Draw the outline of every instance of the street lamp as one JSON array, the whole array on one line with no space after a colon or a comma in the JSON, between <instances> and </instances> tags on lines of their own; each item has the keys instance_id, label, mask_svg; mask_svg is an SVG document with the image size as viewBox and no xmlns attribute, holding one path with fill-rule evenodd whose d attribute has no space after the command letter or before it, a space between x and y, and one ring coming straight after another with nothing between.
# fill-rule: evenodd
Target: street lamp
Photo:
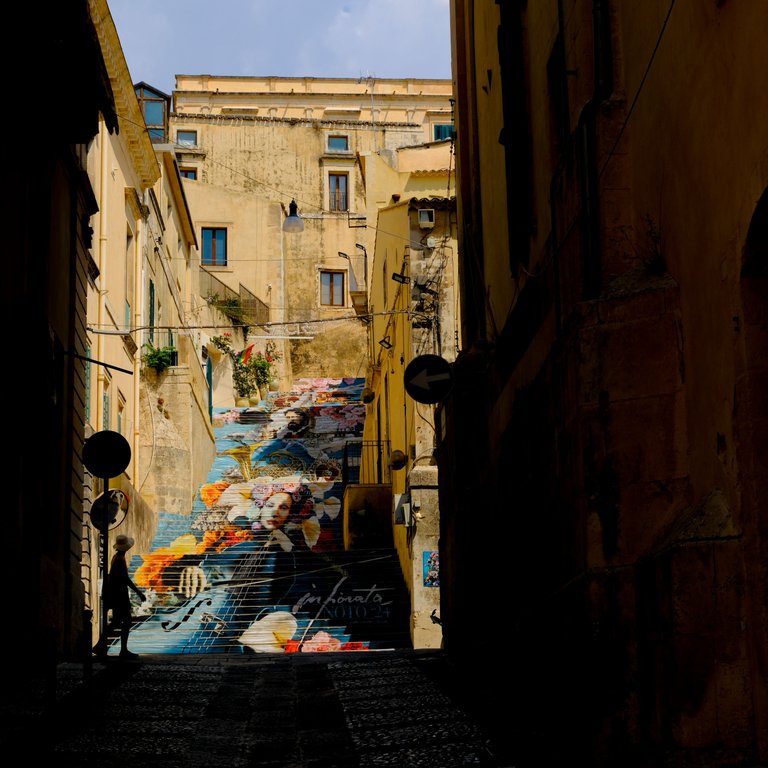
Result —
<instances>
[{"instance_id":1,"label":"street lamp","mask_svg":"<svg viewBox=\"0 0 768 768\"><path fill-rule=\"evenodd\" d=\"M286 218L283 224L283 232L292 233L302 232L304 229L304 223L298 214L298 208L294 198L289 205L289 214Z\"/></svg>"},{"instance_id":2,"label":"street lamp","mask_svg":"<svg viewBox=\"0 0 768 768\"><path fill-rule=\"evenodd\" d=\"M348 270L349 276L349 286L350 292L357 292L358 290L357 282L352 263L350 256L344 252L338 251L338 256L345 259L349 262L349 266Z\"/></svg>"}]
</instances>

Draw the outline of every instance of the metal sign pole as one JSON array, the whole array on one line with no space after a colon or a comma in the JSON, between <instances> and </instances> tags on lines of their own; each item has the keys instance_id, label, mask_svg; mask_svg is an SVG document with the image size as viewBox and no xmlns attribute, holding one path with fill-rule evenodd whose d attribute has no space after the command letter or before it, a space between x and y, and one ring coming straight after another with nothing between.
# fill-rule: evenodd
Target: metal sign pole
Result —
<instances>
[{"instance_id":1,"label":"metal sign pole","mask_svg":"<svg viewBox=\"0 0 768 768\"><path fill-rule=\"evenodd\" d=\"M96 529L100 531L102 537L101 546L102 583L101 594L101 616L100 637L107 629L107 603L106 594L108 586L108 536L110 524L109 499L109 479L121 475L129 465L131 456L130 446L124 436L119 433L107 430L95 433L85 440L83 447L83 465L95 477L101 477L104 483L103 508L94 517L95 509L91 506L91 519Z\"/></svg>"},{"instance_id":2,"label":"metal sign pole","mask_svg":"<svg viewBox=\"0 0 768 768\"><path fill-rule=\"evenodd\" d=\"M108 544L109 534L108 516L105 514L105 521L101 531L101 549L102 571L101 604L101 617L100 636L105 636L108 620L107 596L108 578ZM109 489L109 478L103 478L105 499L108 497Z\"/></svg>"}]
</instances>

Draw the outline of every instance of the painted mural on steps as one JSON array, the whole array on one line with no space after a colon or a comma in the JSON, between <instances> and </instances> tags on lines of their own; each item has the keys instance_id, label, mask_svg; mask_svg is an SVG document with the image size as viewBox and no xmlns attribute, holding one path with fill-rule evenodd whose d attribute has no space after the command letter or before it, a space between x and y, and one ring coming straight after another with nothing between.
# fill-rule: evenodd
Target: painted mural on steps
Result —
<instances>
[{"instance_id":1,"label":"painted mural on steps","mask_svg":"<svg viewBox=\"0 0 768 768\"><path fill-rule=\"evenodd\" d=\"M161 513L157 533L151 551L131 558L131 577L145 591L147 602L133 606L136 619L130 634L130 647L137 653L230 653L356 651L408 645L408 599L394 552L375 550L348 552L343 549L342 464L345 445L361 441L365 407L360 401L363 379L298 380L290 393L270 393L269 399L249 408L216 409L214 416L217 456L206 484L199 489L191 515Z\"/></svg>"}]
</instances>

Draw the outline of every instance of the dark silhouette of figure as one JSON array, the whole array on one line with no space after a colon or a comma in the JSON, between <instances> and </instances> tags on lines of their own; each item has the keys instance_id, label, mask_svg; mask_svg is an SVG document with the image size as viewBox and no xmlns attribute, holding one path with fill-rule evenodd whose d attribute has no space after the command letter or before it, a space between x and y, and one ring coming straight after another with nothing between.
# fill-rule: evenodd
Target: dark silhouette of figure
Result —
<instances>
[{"instance_id":1,"label":"dark silhouette of figure","mask_svg":"<svg viewBox=\"0 0 768 768\"><path fill-rule=\"evenodd\" d=\"M103 630L100 638L92 650L97 656L104 657L108 654L109 637L118 628L120 632L120 650L119 657L124 658L137 658L138 655L129 651L127 646L129 634L133 618L129 590L132 589L139 597L142 603L146 599L144 594L129 577L126 556L126 552L132 548L135 542L133 538L120 533L117 537L114 547L116 551L112 559L108 577L106 595L106 608L111 611L111 619L108 624Z\"/></svg>"}]
</instances>

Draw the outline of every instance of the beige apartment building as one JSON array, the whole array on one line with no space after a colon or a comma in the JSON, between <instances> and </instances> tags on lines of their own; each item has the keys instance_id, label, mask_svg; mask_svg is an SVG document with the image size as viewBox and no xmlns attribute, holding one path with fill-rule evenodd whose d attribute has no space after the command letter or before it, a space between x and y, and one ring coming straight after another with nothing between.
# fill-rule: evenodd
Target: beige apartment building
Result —
<instances>
[{"instance_id":1,"label":"beige apartment building","mask_svg":"<svg viewBox=\"0 0 768 768\"><path fill-rule=\"evenodd\" d=\"M367 406L361 458L361 483L346 487L344 503L348 546L354 547L359 539L364 543L390 529L411 599L410 630L414 648L441 647L439 556L440 517L434 408L450 379L444 377L456 355L460 337L461 311L456 291L457 269L457 241L455 209L455 180L452 167L452 141L446 140L398 150L389 158L371 158L366 170L386 180L391 202L378 211L374 249L371 258L366 388L362 397ZM444 370L423 372L427 390L409 388L412 373L426 360L440 364Z\"/></svg>"},{"instance_id":2,"label":"beige apartment building","mask_svg":"<svg viewBox=\"0 0 768 768\"><path fill-rule=\"evenodd\" d=\"M91 0L90 7L115 101L119 131L102 119L87 154L87 170L97 209L89 220L92 236L87 265L84 389L85 444L96 433L112 432L122 437L129 450L127 465L104 478L85 461L82 576L86 608L93 610L95 636L101 616L100 560L118 532L135 537L137 554L150 546L160 511L189 514L197 488L204 480L215 455L208 389L203 363L199 322L211 316L210 307L199 299L197 241L173 147L146 130L143 111L130 78L114 24L105 3ZM103 522L92 504L106 488L122 493L118 518L106 527L107 540L102 542ZM157 365L154 358L157 350L166 354L165 365Z\"/></svg>"},{"instance_id":3,"label":"beige apartment building","mask_svg":"<svg viewBox=\"0 0 768 768\"><path fill-rule=\"evenodd\" d=\"M279 371L282 382L305 376L365 376L367 361L367 319L358 317L370 284L368 253L373 253L378 208L391 203L394 154L398 148L445 140L452 132L451 84L449 80L400 79L394 80L257 77L177 76L169 122L186 195L195 218L195 233L199 242L203 282L208 281L207 296L214 307L225 296L257 308L250 316L249 339L259 351L271 337L283 354ZM284 232L283 225L293 202L304 225L300 233Z\"/></svg>"},{"instance_id":4,"label":"beige apartment building","mask_svg":"<svg viewBox=\"0 0 768 768\"><path fill-rule=\"evenodd\" d=\"M348 486L344 502L348 547L365 546L383 531L391 532L411 598L411 634L415 647L437 647L441 644L439 582L425 572L425 563L438 552L439 513L432 406L415 402L404 393L403 373L412 358L427 351L454 359L459 319L454 291L456 250L454 205L451 82L446 80L401 80L177 76L169 125L200 245L202 294L215 306L223 296L257 303L262 321L248 328L247 342L262 350L270 337L284 354L279 366L283 386L300 377L365 377L369 391L365 444L378 446L376 451L363 450L360 483ZM411 296L411 285L393 283L389 273L404 270L426 289ZM304 227L300 232L285 231L283 225L294 203ZM218 385L213 393L215 405L232 405L232 393ZM390 467L397 450L407 457L405 466ZM413 493L414 515L402 516ZM378 340L392 337L392 347L385 349Z\"/></svg>"}]
</instances>

